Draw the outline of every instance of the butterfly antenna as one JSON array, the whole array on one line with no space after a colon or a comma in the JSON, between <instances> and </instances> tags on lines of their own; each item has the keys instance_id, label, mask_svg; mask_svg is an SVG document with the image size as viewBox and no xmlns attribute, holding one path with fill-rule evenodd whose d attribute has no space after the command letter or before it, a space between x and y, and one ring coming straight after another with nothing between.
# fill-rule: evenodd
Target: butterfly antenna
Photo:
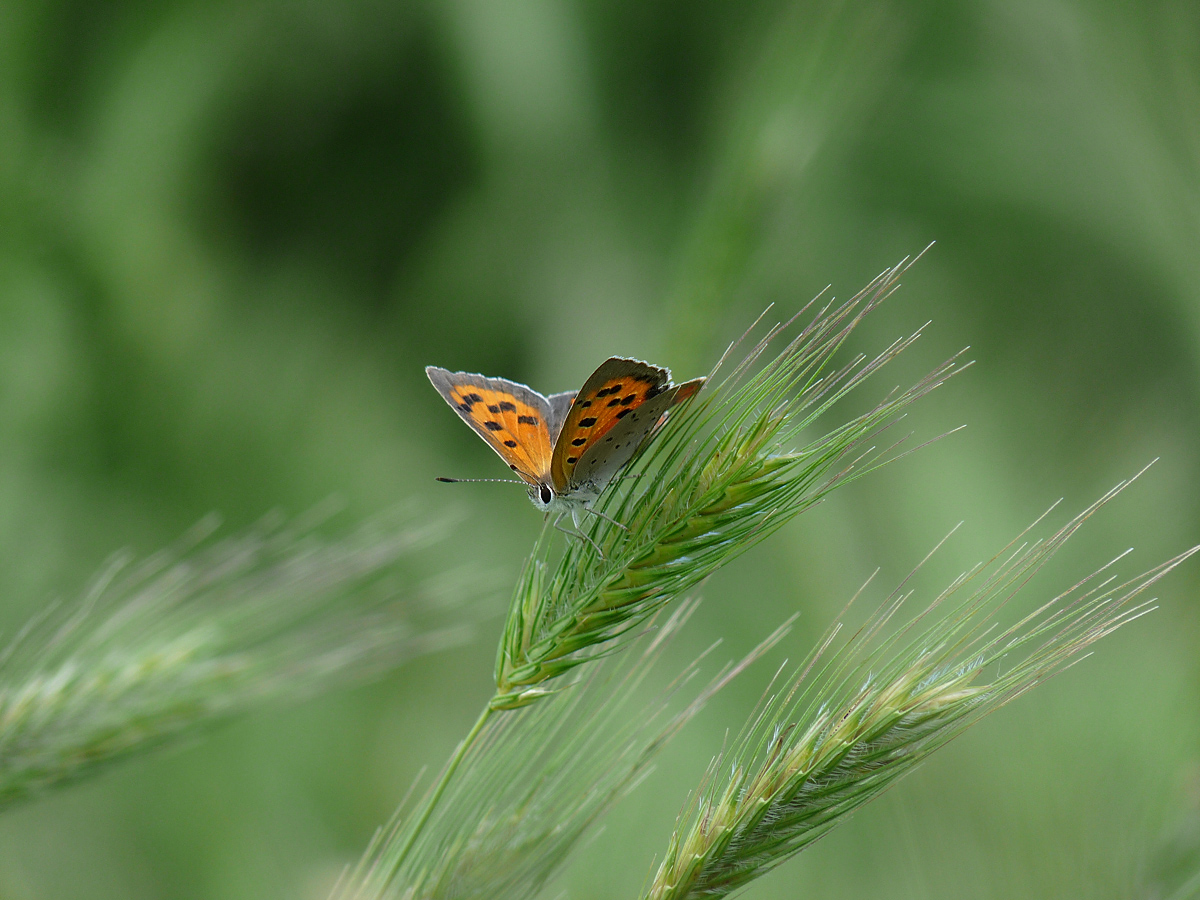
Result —
<instances>
[{"instance_id":1,"label":"butterfly antenna","mask_svg":"<svg viewBox=\"0 0 1200 900\"><path fill-rule=\"evenodd\" d=\"M496 479L492 478L474 479L466 479L443 477L437 477L435 481L446 483L502 483L525 484L524 481L513 479Z\"/></svg>"}]
</instances>

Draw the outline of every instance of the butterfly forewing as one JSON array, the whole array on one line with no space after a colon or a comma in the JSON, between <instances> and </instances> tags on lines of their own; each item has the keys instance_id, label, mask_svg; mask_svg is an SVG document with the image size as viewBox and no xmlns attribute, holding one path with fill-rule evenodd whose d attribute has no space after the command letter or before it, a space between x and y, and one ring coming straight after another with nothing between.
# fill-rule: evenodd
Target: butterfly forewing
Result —
<instances>
[{"instance_id":1,"label":"butterfly forewing","mask_svg":"<svg viewBox=\"0 0 1200 900\"><path fill-rule=\"evenodd\" d=\"M552 452L550 424L553 417L552 404L543 396L524 385L502 379L461 372L454 373L438 367L430 366L425 369L433 385L464 421L472 427L522 479L532 485L548 479Z\"/></svg>"},{"instance_id":2,"label":"butterfly forewing","mask_svg":"<svg viewBox=\"0 0 1200 900\"><path fill-rule=\"evenodd\" d=\"M578 392L555 443L551 465L551 474L556 491L562 493L579 480L573 476L579 462L591 447L602 441L609 431L624 419L632 415L639 406L662 393L671 380L669 371L637 360L613 357L601 364Z\"/></svg>"},{"instance_id":3,"label":"butterfly forewing","mask_svg":"<svg viewBox=\"0 0 1200 900\"><path fill-rule=\"evenodd\" d=\"M697 380L674 386L648 399L618 421L599 439L587 447L574 469L569 489L587 483L592 483L602 490L618 471L632 459L664 421L671 407L693 397L703 384L704 379Z\"/></svg>"}]
</instances>

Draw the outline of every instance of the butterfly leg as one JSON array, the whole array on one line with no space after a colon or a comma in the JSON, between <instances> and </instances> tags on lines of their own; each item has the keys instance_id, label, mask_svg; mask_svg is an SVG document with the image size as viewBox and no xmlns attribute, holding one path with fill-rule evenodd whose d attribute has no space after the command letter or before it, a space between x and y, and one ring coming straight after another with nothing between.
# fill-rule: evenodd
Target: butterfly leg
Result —
<instances>
[{"instance_id":1,"label":"butterfly leg","mask_svg":"<svg viewBox=\"0 0 1200 900\"><path fill-rule=\"evenodd\" d=\"M553 527L565 534L572 537L583 539L594 548L602 560L607 561L607 558L598 544L591 538L581 530L577 530L573 531L564 527L558 523L561 518L561 514L553 520Z\"/></svg>"},{"instance_id":2,"label":"butterfly leg","mask_svg":"<svg viewBox=\"0 0 1200 900\"><path fill-rule=\"evenodd\" d=\"M627 532L630 531L628 527L618 521L607 515L589 507L578 507L572 512L575 516L575 521L578 528L579 520L577 515L580 510L585 511L600 518L605 520Z\"/></svg>"}]
</instances>

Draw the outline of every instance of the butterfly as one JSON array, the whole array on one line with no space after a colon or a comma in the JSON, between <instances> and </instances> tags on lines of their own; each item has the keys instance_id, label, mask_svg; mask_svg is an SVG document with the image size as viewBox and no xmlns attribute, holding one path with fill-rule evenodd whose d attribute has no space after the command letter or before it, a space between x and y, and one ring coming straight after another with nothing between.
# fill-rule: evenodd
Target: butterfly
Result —
<instances>
[{"instance_id":1,"label":"butterfly","mask_svg":"<svg viewBox=\"0 0 1200 900\"><path fill-rule=\"evenodd\" d=\"M669 370L634 359L613 357L603 362L577 392L566 392L545 396L520 383L431 366L425 368L430 381L451 407L505 461L527 487L530 500L540 510L555 514L587 508L648 440L654 436L671 408L697 395L705 381L704 377L673 385Z\"/></svg>"}]
</instances>

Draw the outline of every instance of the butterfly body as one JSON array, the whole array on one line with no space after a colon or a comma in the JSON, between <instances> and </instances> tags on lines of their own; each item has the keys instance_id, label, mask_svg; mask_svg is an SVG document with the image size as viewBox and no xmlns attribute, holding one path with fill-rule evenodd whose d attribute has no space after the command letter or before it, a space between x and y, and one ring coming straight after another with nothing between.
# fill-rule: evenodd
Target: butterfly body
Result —
<instances>
[{"instance_id":1,"label":"butterfly body","mask_svg":"<svg viewBox=\"0 0 1200 900\"><path fill-rule=\"evenodd\" d=\"M613 356L600 365L579 391L545 396L520 383L429 366L425 370L433 385L456 412L501 457L526 485L534 506L549 513L576 512L594 502L617 473L656 432L670 408L694 396L704 384L703 378L676 385L671 383L669 370L637 360Z\"/></svg>"}]
</instances>

